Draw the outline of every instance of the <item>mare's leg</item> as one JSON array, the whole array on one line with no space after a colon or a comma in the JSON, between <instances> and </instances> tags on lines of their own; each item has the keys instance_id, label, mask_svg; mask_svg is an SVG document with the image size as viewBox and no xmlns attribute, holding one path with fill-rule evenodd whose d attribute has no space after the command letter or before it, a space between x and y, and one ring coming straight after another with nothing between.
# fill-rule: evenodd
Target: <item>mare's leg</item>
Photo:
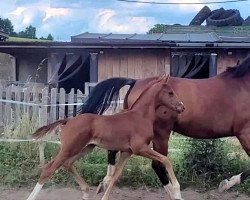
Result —
<instances>
[{"instance_id":1,"label":"mare's leg","mask_svg":"<svg viewBox=\"0 0 250 200\"><path fill-rule=\"evenodd\" d=\"M58 155L53 160L43 167L42 172L41 174L38 182L30 195L27 200L35 200L38 194L42 188L44 184L53 174L56 170L62 166L65 161L69 158L69 155L62 151L60 151Z\"/></svg>"},{"instance_id":2,"label":"mare's leg","mask_svg":"<svg viewBox=\"0 0 250 200\"><path fill-rule=\"evenodd\" d=\"M111 179L106 191L105 192L105 193L101 200L108 200L111 192L111 190L113 186L120 176L123 170L123 169L131 155L130 153L125 152L121 152L121 153L118 163L117 163L115 172Z\"/></svg>"},{"instance_id":3,"label":"mare's leg","mask_svg":"<svg viewBox=\"0 0 250 200\"><path fill-rule=\"evenodd\" d=\"M235 185L237 185L243 183L250 175L250 169L248 169L248 170L244 172L239 174L232 177L228 180L227 179L221 182L219 186L219 191L222 192L227 190ZM245 150L249 157L250 157L250 131L248 128L248 131L244 131L241 135L238 136L238 138L244 150Z\"/></svg>"},{"instance_id":4,"label":"mare's leg","mask_svg":"<svg viewBox=\"0 0 250 200\"><path fill-rule=\"evenodd\" d=\"M152 160L152 167L155 172L157 175L165 190L169 193L169 184L170 184L168 175L165 167L161 162L154 160ZM170 134L165 134L167 133L160 135L156 134L153 140L153 149L159 153L165 156L169 155L168 154L168 142Z\"/></svg>"},{"instance_id":5,"label":"mare's leg","mask_svg":"<svg viewBox=\"0 0 250 200\"><path fill-rule=\"evenodd\" d=\"M107 173L103 180L99 185L96 192L97 194L101 192L106 190L112 178L112 177L114 174L116 168L115 163L116 165L116 153L117 155L118 151L113 151L109 150L108 153L108 162Z\"/></svg>"},{"instance_id":6,"label":"mare's leg","mask_svg":"<svg viewBox=\"0 0 250 200\"><path fill-rule=\"evenodd\" d=\"M182 200L180 189L180 185L177 179L173 170L172 165L169 159L165 156L155 151L149 147L148 146L144 146L136 155L138 155L152 159L162 163L167 171L169 175L171 181L172 182L166 185L169 186L165 188L169 191L168 192L172 200Z\"/></svg>"},{"instance_id":7,"label":"mare's leg","mask_svg":"<svg viewBox=\"0 0 250 200\"><path fill-rule=\"evenodd\" d=\"M70 172L71 172L75 179L75 180L78 184L79 185L82 192L82 199L85 200L89 199L89 192L90 188L89 186L80 175L77 170L73 163L77 160L82 156L86 155L86 154L91 152L95 146L96 145L87 145L89 146L85 147L83 151L77 155L71 158L64 163L64 167Z\"/></svg>"}]
</instances>

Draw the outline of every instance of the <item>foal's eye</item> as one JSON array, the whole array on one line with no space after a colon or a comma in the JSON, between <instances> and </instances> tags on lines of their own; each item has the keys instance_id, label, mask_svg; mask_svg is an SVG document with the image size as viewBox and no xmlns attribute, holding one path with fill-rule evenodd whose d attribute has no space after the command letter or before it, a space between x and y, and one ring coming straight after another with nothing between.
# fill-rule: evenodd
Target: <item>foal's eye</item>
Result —
<instances>
[{"instance_id":1,"label":"foal's eye","mask_svg":"<svg viewBox=\"0 0 250 200\"><path fill-rule=\"evenodd\" d=\"M172 92L167 93L171 96L173 96L175 94Z\"/></svg>"}]
</instances>

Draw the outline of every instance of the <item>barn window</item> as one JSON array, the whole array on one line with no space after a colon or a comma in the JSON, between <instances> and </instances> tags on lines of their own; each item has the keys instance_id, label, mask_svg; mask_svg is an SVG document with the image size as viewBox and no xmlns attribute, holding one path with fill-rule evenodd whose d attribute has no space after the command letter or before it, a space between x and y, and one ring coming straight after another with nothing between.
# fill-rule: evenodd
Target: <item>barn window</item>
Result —
<instances>
[{"instance_id":1,"label":"barn window","mask_svg":"<svg viewBox=\"0 0 250 200\"><path fill-rule=\"evenodd\" d=\"M64 88L67 93L73 88L76 90L79 89L84 93L85 85L86 82L97 82L98 75L98 71L97 54L93 53L94 54L85 53L87 54L77 54L74 53L70 54L56 54L52 56L51 62L54 61L53 69L54 68L52 75L53 74L50 82L55 83L57 83L59 88Z\"/></svg>"},{"instance_id":2,"label":"barn window","mask_svg":"<svg viewBox=\"0 0 250 200\"><path fill-rule=\"evenodd\" d=\"M188 52L188 53L179 52L177 53L172 53L171 60L171 76L186 78L200 79L204 78L208 78L213 76L217 74L216 59L216 54L200 53L192 53Z\"/></svg>"}]
</instances>

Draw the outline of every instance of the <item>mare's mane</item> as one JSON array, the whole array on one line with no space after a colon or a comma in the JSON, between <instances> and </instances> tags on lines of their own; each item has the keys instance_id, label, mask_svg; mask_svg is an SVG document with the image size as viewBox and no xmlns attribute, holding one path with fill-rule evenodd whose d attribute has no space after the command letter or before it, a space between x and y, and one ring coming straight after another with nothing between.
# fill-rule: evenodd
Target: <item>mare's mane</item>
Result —
<instances>
[{"instance_id":1,"label":"mare's mane","mask_svg":"<svg viewBox=\"0 0 250 200\"><path fill-rule=\"evenodd\" d=\"M248 55L244 60L235 66L233 67L228 67L224 73L225 75L228 74L232 75L233 78L239 78L244 76L250 72L250 55Z\"/></svg>"}]
</instances>

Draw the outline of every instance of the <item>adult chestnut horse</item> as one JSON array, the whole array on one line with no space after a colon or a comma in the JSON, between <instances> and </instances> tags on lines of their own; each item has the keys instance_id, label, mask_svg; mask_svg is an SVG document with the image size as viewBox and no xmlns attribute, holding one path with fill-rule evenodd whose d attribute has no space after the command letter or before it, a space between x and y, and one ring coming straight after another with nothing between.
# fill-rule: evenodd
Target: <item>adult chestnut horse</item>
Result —
<instances>
[{"instance_id":1,"label":"adult chestnut horse","mask_svg":"<svg viewBox=\"0 0 250 200\"><path fill-rule=\"evenodd\" d=\"M246 153L250 156L250 63L250 55L234 67L230 67L223 73L211 78L205 79L190 79L170 77L169 82L178 96L184 103L186 110L182 115L174 117L166 111L164 107L159 107L157 111L158 115L154 125L155 136L153 142L153 149L167 156L168 152L168 148L167 144L172 130L186 136L194 138L211 139L234 136L237 137ZM141 92L143 87L156 78L155 77L137 80L129 78L113 78L102 81L94 88L86 103L82 108L81 113L89 112L102 114L110 105L112 101L117 101L119 94L119 90L126 85L130 85L130 88L125 98L124 107L130 106ZM228 189L234 185L243 182L250 174L249 170L224 181L220 185L219 189L223 191ZM153 161L151 165L165 188L169 181L164 167L158 161ZM116 152L109 151L108 156L109 167L108 168L108 173L103 182L104 186L109 182L114 170Z\"/></svg>"}]
</instances>

